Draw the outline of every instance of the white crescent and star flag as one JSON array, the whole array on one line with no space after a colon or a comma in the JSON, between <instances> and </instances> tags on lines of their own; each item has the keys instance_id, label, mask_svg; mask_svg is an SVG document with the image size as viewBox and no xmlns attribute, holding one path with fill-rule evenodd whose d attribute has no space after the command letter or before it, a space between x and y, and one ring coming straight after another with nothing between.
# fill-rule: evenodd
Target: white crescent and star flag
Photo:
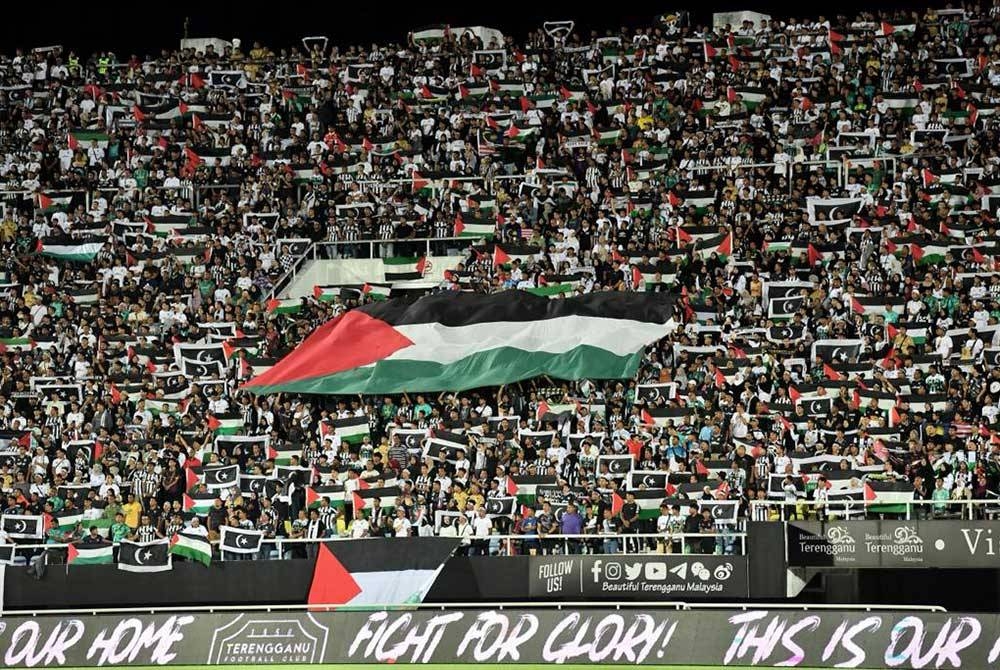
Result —
<instances>
[{"instance_id":1,"label":"white crescent and star flag","mask_svg":"<svg viewBox=\"0 0 1000 670\"><path fill-rule=\"evenodd\" d=\"M427 436L427 429L410 429L396 428L392 434L399 437L401 443L407 449L408 453L422 453L423 445L424 440Z\"/></svg>"},{"instance_id":2,"label":"white crescent and star flag","mask_svg":"<svg viewBox=\"0 0 1000 670\"><path fill-rule=\"evenodd\" d=\"M484 507L488 516L492 517L501 516L512 516L518 511L518 502L516 496L505 496L505 497L486 498L484 502Z\"/></svg>"},{"instance_id":3,"label":"white crescent and star flag","mask_svg":"<svg viewBox=\"0 0 1000 670\"><path fill-rule=\"evenodd\" d=\"M662 491L667 488L669 472L663 471L634 470L629 473L627 480L628 486L628 490L633 491L639 490L644 488L647 490L658 490Z\"/></svg>"},{"instance_id":4,"label":"white crescent and star flag","mask_svg":"<svg viewBox=\"0 0 1000 670\"><path fill-rule=\"evenodd\" d=\"M263 531L249 530L232 527L224 525L220 527L220 547L222 551L243 554L256 554L260 549L264 535Z\"/></svg>"},{"instance_id":5,"label":"white crescent and star flag","mask_svg":"<svg viewBox=\"0 0 1000 670\"><path fill-rule=\"evenodd\" d=\"M729 524L736 524L740 502L733 500L714 501L698 500L698 504L699 512L705 509L709 509L712 517L716 523Z\"/></svg>"},{"instance_id":6,"label":"white crescent and star flag","mask_svg":"<svg viewBox=\"0 0 1000 670\"><path fill-rule=\"evenodd\" d=\"M856 339L825 339L813 341L811 352L811 359L815 360L818 355L825 363L856 363L863 341Z\"/></svg>"},{"instance_id":7,"label":"white crescent and star flag","mask_svg":"<svg viewBox=\"0 0 1000 670\"><path fill-rule=\"evenodd\" d=\"M204 467L202 470L202 480L209 489L227 488L238 484L239 480L239 467L236 463L232 465L217 467Z\"/></svg>"},{"instance_id":8,"label":"white crescent and star flag","mask_svg":"<svg viewBox=\"0 0 1000 670\"><path fill-rule=\"evenodd\" d=\"M805 296L790 296L792 297L774 298L768 301L768 319L789 319L804 306Z\"/></svg>"},{"instance_id":9,"label":"white crescent and star flag","mask_svg":"<svg viewBox=\"0 0 1000 670\"><path fill-rule=\"evenodd\" d=\"M636 388L635 403L638 404L644 403L655 404L659 401L673 400L676 396L677 386L676 382L668 382L666 383L638 384Z\"/></svg>"},{"instance_id":10,"label":"white crescent and star flag","mask_svg":"<svg viewBox=\"0 0 1000 670\"><path fill-rule=\"evenodd\" d=\"M182 374L187 377L220 377L228 364L228 359L224 345L220 343L203 344L179 343L174 345L173 351L175 360Z\"/></svg>"},{"instance_id":11,"label":"white crescent and star flag","mask_svg":"<svg viewBox=\"0 0 1000 670\"><path fill-rule=\"evenodd\" d=\"M20 515L7 514L0 516L0 527L10 538L17 539L35 539L42 538L44 534L44 518L40 515Z\"/></svg>"},{"instance_id":12,"label":"white crescent and star flag","mask_svg":"<svg viewBox=\"0 0 1000 670\"><path fill-rule=\"evenodd\" d=\"M209 87L215 87L235 89L242 89L247 87L248 83L245 73L239 70L226 71L224 70L216 70L209 72L208 83Z\"/></svg>"},{"instance_id":13,"label":"white crescent and star flag","mask_svg":"<svg viewBox=\"0 0 1000 670\"><path fill-rule=\"evenodd\" d=\"M635 461L631 455L601 455L597 457L598 472L600 477L601 465L607 465L607 470L612 478L624 478L632 471Z\"/></svg>"},{"instance_id":14,"label":"white crescent and star flag","mask_svg":"<svg viewBox=\"0 0 1000 670\"><path fill-rule=\"evenodd\" d=\"M142 543L123 540L119 543L118 564L118 569L131 572L146 573L168 571L172 569L172 559L169 549L170 543L168 539L163 539Z\"/></svg>"}]
</instances>

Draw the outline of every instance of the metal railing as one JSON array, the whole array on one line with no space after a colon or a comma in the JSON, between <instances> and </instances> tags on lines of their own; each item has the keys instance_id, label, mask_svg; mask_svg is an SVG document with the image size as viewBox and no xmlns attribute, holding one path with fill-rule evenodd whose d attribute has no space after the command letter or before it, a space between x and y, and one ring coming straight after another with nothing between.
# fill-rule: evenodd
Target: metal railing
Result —
<instances>
[{"instance_id":1,"label":"metal railing","mask_svg":"<svg viewBox=\"0 0 1000 670\"><path fill-rule=\"evenodd\" d=\"M479 238L472 237L451 237L412 238L398 239L369 239L326 241L318 242L313 245L313 260L358 259L374 259L398 256L446 256L449 249L461 251Z\"/></svg>"},{"instance_id":2,"label":"metal railing","mask_svg":"<svg viewBox=\"0 0 1000 670\"><path fill-rule=\"evenodd\" d=\"M1000 519L1000 499L918 500L895 502L854 500L850 501L818 501L804 498L796 501L750 500L750 519L762 520L785 521L827 518L834 520L850 520L876 518L887 516L909 520L960 519L969 520ZM902 512L891 512L884 509L889 506L904 508ZM764 508L769 519L762 519L763 514L755 511Z\"/></svg>"},{"instance_id":3,"label":"metal railing","mask_svg":"<svg viewBox=\"0 0 1000 670\"><path fill-rule=\"evenodd\" d=\"M745 555L747 533L734 530L709 533L679 533L667 534L647 533L606 535L600 534L553 534L549 535L495 534L489 536L463 538L462 554L504 556L550 553L565 555L581 554L626 555L661 553L677 553L689 555ZM264 539L260 551L242 555L220 550L220 560L281 560L292 557L299 549L304 554L319 544L332 541L379 541L378 537L358 538L335 536L320 538L287 538L283 537ZM68 549L68 543L50 542L15 544L15 554L33 554L43 551ZM212 545L218 548L219 540L210 540Z\"/></svg>"},{"instance_id":4,"label":"metal railing","mask_svg":"<svg viewBox=\"0 0 1000 670\"><path fill-rule=\"evenodd\" d=\"M87 608L39 610L33 608L29 610L7 609L8 613L31 617L118 614L154 614L176 612L193 612L208 613L241 611L273 612L318 611L335 611L339 609L354 611L443 610L483 609L512 610L530 609L535 610L596 609L632 610L667 609L680 611L713 610L767 611L772 610L867 612L889 611L946 613L948 609L938 606L875 604L816 604L770 603L765 604L670 601L650 601L608 602L590 600L586 601L541 602L526 601L500 602L411 603L399 605L287 604L261 605L204 605L149 607Z\"/></svg>"},{"instance_id":5,"label":"metal railing","mask_svg":"<svg viewBox=\"0 0 1000 670\"><path fill-rule=\"evenodd\" d=\"M299 254L294 256L294 260L291 266L277 278L266 295L261 299L264 303L279 296L294 280L303 269L307 261L315 259L315 243L311 243Z\"/></svg>"}]
</instances>

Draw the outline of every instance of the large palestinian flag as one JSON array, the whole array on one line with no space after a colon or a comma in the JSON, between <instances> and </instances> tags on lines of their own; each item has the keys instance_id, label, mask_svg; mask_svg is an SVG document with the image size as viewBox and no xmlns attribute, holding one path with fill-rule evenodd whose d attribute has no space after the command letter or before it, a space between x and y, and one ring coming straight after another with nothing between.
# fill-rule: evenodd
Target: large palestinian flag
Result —
<instances>
[{"instance_id":1,"label":"large palestinian flag","mask_svg":"<svg viewBox=\"0 0 1000 670\"><path fill-rule=\"evenodd\" d=\"M327 542L321 545L316 561L308 598L308 605L340 605L357 606L414 604L422 602L446 562L461 543L458 538L412 537L408 538L389 538L375 541Z\"/></svg>"},{"instance_id":2,"label":"large palestinian flag","mask_svg":"<svg viewBox=\"0 0 1000 670\"><path fill-rule=\"evenodd\" d=\"M460 390L504 384L542 375L560 379L629 378L636 374L644 348L673 330L673 297L660 293L598 293L554 301L518 290L487 295L451 292L427 296L413 302L400 299L371 304L348 312L319 327L302 344L272 368L249 382L247 388L256 393L296 392L326 394L379 394L412 391Z\"/></svg>"}]
</instances>

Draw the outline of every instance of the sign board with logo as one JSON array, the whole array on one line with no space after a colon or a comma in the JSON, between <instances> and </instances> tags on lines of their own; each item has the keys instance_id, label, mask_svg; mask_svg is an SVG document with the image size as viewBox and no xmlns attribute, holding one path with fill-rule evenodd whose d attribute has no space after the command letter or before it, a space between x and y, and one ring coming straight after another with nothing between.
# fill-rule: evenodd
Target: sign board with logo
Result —
<instances>
[{"instance_id":1,"label":"sign board with logo","mask_svg":"<svg viewBox=\"0 0 1000 670\"><path fill-rule=\"evenodd\" d=\"M304 613L292 613L283 618L256 617L252 614L239 615L226 625L213 631L208 663L220 665L238 664L243 665L266 664L322 664L327 646L328 628L317 621L312 615Z\"/></svg>"},{"instance_id":2,"label":"sign board with logo","mask_svg":"<svg viewBox=\"0 0 1000 670\"><path fill-rule=\"evenodd\" d=\"M340 664L586 664L601 667L609 664L790 667L939 668L992 668L1000 661L1000 615L911 612L872 612L733 610L684 611L623 606L619 609L493 609L307 612L209 613L143 615L13 616L0 620L0 662L6 668L181 666L227 663L237 667L280 662Z\"/></svg>"},{"instance_id":3,"label":"sign board with logo","mask_svg":"<svg viewBox=\"0 0 1000 670\"><path fill-rule=\"evenodd\" d=\"M529 558L529 597L585 598L594 599L671 600L702 598L746 598L748 594L748 564L745 556L686 555L682 554L659 554L655 555L584 555L536 556Z\"/></svg>"},{"instance_id":4,"label":"sign board with logo","mask_svg":"<svg viewBox=\"0 0 1000 670\"><path fill-rule=\"evenodd\" d=\"M909 521L885 520L865 521L789 522L786 526L788 565L800 567L906 568L997 568L1000 522L991 521L937 520Z\"/></svg>"}]
</instances>

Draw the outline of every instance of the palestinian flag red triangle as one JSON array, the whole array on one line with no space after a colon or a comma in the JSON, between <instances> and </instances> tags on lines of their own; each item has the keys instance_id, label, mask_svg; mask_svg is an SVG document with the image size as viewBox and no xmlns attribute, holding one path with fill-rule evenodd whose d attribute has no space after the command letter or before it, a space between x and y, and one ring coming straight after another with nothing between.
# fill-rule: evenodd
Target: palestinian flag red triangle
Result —
<instances>
[{"instance_id":1,"label":"palestinian flag red triangle","mask_svg":"<svg viewBox=\"0 0 1000 670\"><path fill-rule=\"evenodd\" d=\"M307 599L308 606L318 609L326 606L419 604L433 585L444 564L453 554L461 542L458 538L412 537L408 538L388 538L374 542L326 542L319 547Z\"/></svg>"},{"instance_id":2,"label":"palestinian flag red triangle","mask_svg":"<svg viewBox=\"0 0 1000 670\"><path fill-rule=\"evenodd\" d=\"M333 374L372 364L403 348L412 346L413 342L386 322L372 317L360 310L352 310L322 325L307 338L298 348L282 359L280 365L273 367L255 378L250 385L269 386L299 379ZM329 352L337 352L337 356L330 356Z\"/></svg>"},{"instance_id":3,"label":"palestinian flag red triangle","mask_svg":"<svg viewBox=\"0 0 1000 670\"><path fill-rule=\"evenodd\" d=\"M337 605L346 604L361 593L361 588L328 547L326 544L320 546L308 595L307 601L308 605Z\"/></svg>"}]
</instances>

